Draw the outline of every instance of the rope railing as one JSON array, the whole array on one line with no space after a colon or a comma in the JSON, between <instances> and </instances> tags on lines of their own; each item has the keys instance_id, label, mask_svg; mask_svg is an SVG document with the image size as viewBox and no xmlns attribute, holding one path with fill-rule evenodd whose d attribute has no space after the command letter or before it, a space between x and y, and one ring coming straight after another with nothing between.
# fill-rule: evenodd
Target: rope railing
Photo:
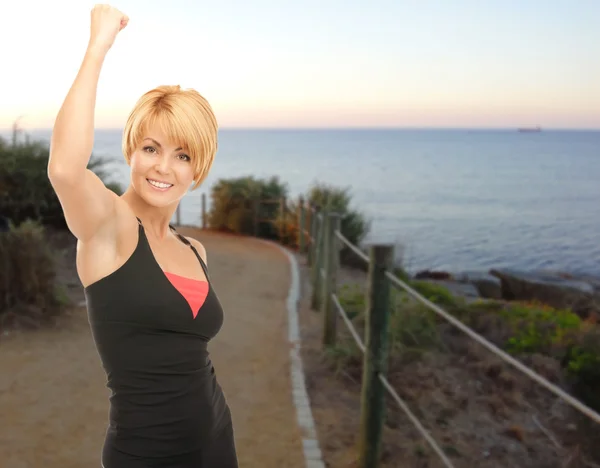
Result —
<instances>
[{"instance_id":1,"label":"rope railing","mask_svg":"<svg viewBox=\"0 0 600 468\"><path fill-rule=\"evenodd\" d=\"M338 312L346 324L358 347L364 353L366 350L365 346L362 341L352 323L340 302L336 294L332 294L331 297L333 301L337 308Z\"/></svg>"},{"instance_id":2,"label":"rope railing","mask_svg":"<svg viewBox=\"0 0 600 468\"><path fill-rule=\"evenodd\" d=\"M418 419L412 412L383 375L379 374L377 375L388 392L426 440L434 451L438 454L446 466L450 468L454 468L454 466ZM336 306L338 312L343 319L358 347L364 355L366 348L352 323L340 302L336 294L331 294L331 298Z\"/></svg>"},{"instance_id":3,"label":"rope railing","mask_svg":"<svg viewBox=\"0 0 600 468\"><path fill-rule=\"evenodd\" d=\"M446 467L451 468L455 467L434 439L408 406L406 402L399 396L397 392L391 385L385 376L377 371L377 377L388 393L395 401L433 450L440 458ZM338 313L341 315L350 333L353 337L357 345L364 355L367 349L360 338L358 333L352 323L340 302L338 296L332 292L331 299L335 305ZM369 257L343 235L339 229L332 233L356 255L370 265L371 261Z\"/></svg>"},{"instance_id":4,"label":"rope railing","mask_svg":"<svg viewBox=\"0 0 600 468\"><path fill-rule=\"evenodd\" d=\"M596 422L600 424L600 415L592 409L588 407L534 371L517 360L477 333L437 305L433 303L413 289L408 285L390 272L386 272L386 277L397 287L404 290L413 297L428 307L437 314L446 320L500 358L508 363L565 401L585 415Z\"/></svg>"},{"instance_id":5,"label":"rope railing","mask_svg":"<svg viewBox=\"0 0 600 468\"><path fill-rule=\"evenodd\" d=\"M455 467L433 438L421 423L417 417L411 412L406 403L402 400L394 389L383 375L379 374L378 377L387 391L397 403L417 429L426 440L434 451L448 468L453 468Z\"/></svg>"},{"instance_id":6,"label":"rope railing","mask_svg":"<svg viewBox=\"0 0 600 468\"><path fill-rule=\"evenodd\" d=\"M439 457L446 467L453 468L453 464L431 435L391 385L384 375L381 352L382 344L378 343L379 349L372 349L373 343L363 342L344 309L336 292L336 278L339 265L339 254L342 246L346 247L369 266L369 277L370 303L379 301L377 305L370 304L367 310L365 336L385 336L390 305L386 298L386 287L391 286L402 290L423 304L508 364L515 368L594 421L600 424L599 414L493 344L439 306L428 300L391 272L392 266L393 248L389 246L372 246L369 256L341 233L339 214L333 213L325 213L317 211L310 207L311 216L315 221L311 223L310 235L312 240L309 250L312 258L312 307L325 313L323 334L325 347L335 345L336 330L334 316L340 316L363 355L365 368L369 367L372 371L363 373L363 395L367 386L374 386L366 374L377 380L394 400ZM368 450L363 450L360 455L360 467L368 468L379 466L379 460ZM379 433L369 438L367 430L363 427L360 435L370 440L361 440L360 446L380 444ZM360 411L376 414L378 402L368 402ZM372 321L371 327L379 327L370 331L368 321ZM383 425L383 419L377 423ZM374 343L379 338L372 338ZM374 279L379 274L379 280Z\"/></svg>"},{"instance_id":7,"label":"rope railing","mask_svg":"<svg viewBox=\"0 0 600 468\"><path fill-rule=\"evenodd\" d=\"M370 262L370 260L368 256L357 247L353 244L338 230L333 233L349 248L360 258L363 259L368 265Z\"/></svg>"},{"instance_id":8,"label":"rope railing","mask_svg":"<svg viewBox=\"0 0 600 468\"><path fill-rule=\"evenodd\" d=\"M324 312L323 344L327 347L334 346L336 339L336 317L340 316L363 355L364 360L363 379L361 391L364 395L379 395L378 386L384 390L398 405L446 467L453 468L453 464L431 435L388 381L385 375L387 328L390 307L389 300L389 288L394 287L403 291L474 340L496 356L522 373L595 422L600 424L599 414L495 345L439 306L423 296L393 273L393 246L373 245L368 255L349 240L341 231L341 220L339 214L323 210L301 199L298 205L297 246L300 254L307 253L307 263L311 270L312 295L311 308ZM368 265L369 302L366 313L365 342L361 338L341 303L336 291L341 248L346 248ZM359 468L375 468L379 466L379 450L384 420L380 408L384 401L378 398L362 398L361 419ZM280 202L280 213L294 215L283 198Z\"/></svg>"},{"instance_id":9,"label":"rope railing","mask_svg":"<svg viewBox=\"0 0 600 468\"><path fill-rule=\"evenodd\" d=\"M600 414L577 400L560 388L517 360L444 310L436 304L424 297L391 272L386 271L385 276L396 287L405 291L474 340L499 357L565 401L585 415L596 422L600 424ZM335 231L336 236L358 256L369 264L369 257L346 238L340 231Z\"/></svg>"}]
</instances>

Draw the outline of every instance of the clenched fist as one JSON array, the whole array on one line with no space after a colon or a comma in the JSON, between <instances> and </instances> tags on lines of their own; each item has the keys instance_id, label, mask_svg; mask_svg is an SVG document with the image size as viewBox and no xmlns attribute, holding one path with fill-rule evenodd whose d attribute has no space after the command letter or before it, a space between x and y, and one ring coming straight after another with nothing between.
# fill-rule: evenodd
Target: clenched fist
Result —
<instances>
[{"instance_id":1,"label":"clenched fist","mask_svg":"<svg viewBox=\"0 0 600 468\"><path fill-rule=\"evenodd\" d=\"M97 48L104 52L108 52L114 41L118 33L127 26L129 19L124 13L115 8L105 4L96 4L91 12L90 46Z\"/></svg>"}]
</instances>

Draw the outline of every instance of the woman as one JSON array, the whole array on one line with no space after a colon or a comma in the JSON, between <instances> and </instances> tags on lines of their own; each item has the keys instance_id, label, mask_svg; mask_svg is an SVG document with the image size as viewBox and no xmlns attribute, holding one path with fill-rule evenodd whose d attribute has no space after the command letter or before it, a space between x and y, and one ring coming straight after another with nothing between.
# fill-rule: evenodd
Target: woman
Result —
<instances>
[{"instance_id":1,"label":"woman","mask_svg":"<svg viewBox=\"0 0 600 468\"><path fill-rule=\"evenodd\" d=\"M69 229L78 238L77 271L84 287L92 333L107 376L107 385L111 391L109 422L102 452L102 463L105 468L171 467L184 468L235 468L237 463L231 414L208 354L207 344L219 331L223 322L223 312L208 275L205 249L198 241L178 234L169 224L180 200L191 186L196 189L205 178L212 164L217 148L217 124L209 103L194 90L182 90L177 86L161 86L143 95L135 106L126 123L122 145L125 158L131 169L131 184L120 198L105 187L99 178L86 168L93 148L93 126L96 91L102 63L116 36L128 24L128 16L107 5L96 5L92 11L90 40L81 68L57 116L52 136L48 175L61 204Z\"/></svg>"}]
</instances>

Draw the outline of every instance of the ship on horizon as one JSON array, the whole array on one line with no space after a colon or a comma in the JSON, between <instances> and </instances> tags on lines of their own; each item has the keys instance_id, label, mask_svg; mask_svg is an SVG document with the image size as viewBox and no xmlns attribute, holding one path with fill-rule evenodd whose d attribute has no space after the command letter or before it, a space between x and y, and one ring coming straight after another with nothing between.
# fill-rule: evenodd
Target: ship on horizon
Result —
<instances>
[{"instance_id":1,"label":"ship on horizon","mask_svg":"<svg viewBox=\"0 0 600 468\"><path fill-rule=\"evenodd\" d=\"M522 133L532 133L541 132L541 127L539 126L535 127L524 127L518 128L518 131Z\"/></svg>"}]
</instances>

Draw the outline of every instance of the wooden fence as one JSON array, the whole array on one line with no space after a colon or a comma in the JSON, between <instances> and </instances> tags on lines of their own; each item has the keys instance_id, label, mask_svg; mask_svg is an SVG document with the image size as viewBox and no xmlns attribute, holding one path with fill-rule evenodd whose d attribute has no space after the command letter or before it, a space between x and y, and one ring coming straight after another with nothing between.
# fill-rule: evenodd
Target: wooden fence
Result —
<instances>
[{"instance_id":1,"label":"wooden fence","mask_svg":"<svg viewBox=\"0 0 600 468\"><path fill-rule=\"evenodd\" d=\"M390 304L390 290L392 286L407 293L487 349L594 421L600 424L600 415L472 330L450 314L418 293L393 273L394 246L386 244L371 245L366 253L347 239L341 231L341 215L308 204L300 197L297 204L297 238L296 246L298 253L306 255L310 270L312 290L311 309L322 312L322 342L324 347L335 346L337 334L337 316L341 317L363 355L359 440L359 468L378 468L380 464L381 443L384 423L385 397L386 393L393 399L438 456L446 467L454 468L453 463L386 379L388 356L388 347ZM347 247L368 264L366 309L364 337L360 337L342 306L338 296L337 274L340 266L340 253L343 246ZM279 203L279 214L287 213L286 199L254 201L255 220L259 220L257 207L262 203ZM206 206L204 196L202 218L206 220Z\"/></svg>"},{"instance_id":2,"label":"wooden fence","mask_svg":"<svg viewBox=\"0 0 600 468\"><path fill-rule=\"evenodd\" d=\"M248 201L252 206L252 211L253 233L256 237L259 233L259 226L260 222L274 224L275 220L273 219L265 218L260 216L261 210L261 206L266 205L278 205L278 209L277 212L280 217L291 213L288 206L286 197L281 197L279 198L271 198L273 199L261 198L249 199L243 198L243 200ZM208 226L208 215L206 193L201 193L201 228L205 230ZM179 203L175 216L175 221L176 225L181 225L181 203ZM280 238L283 236L284 225L278 226Z\"/></svg>"}]
</instances>

